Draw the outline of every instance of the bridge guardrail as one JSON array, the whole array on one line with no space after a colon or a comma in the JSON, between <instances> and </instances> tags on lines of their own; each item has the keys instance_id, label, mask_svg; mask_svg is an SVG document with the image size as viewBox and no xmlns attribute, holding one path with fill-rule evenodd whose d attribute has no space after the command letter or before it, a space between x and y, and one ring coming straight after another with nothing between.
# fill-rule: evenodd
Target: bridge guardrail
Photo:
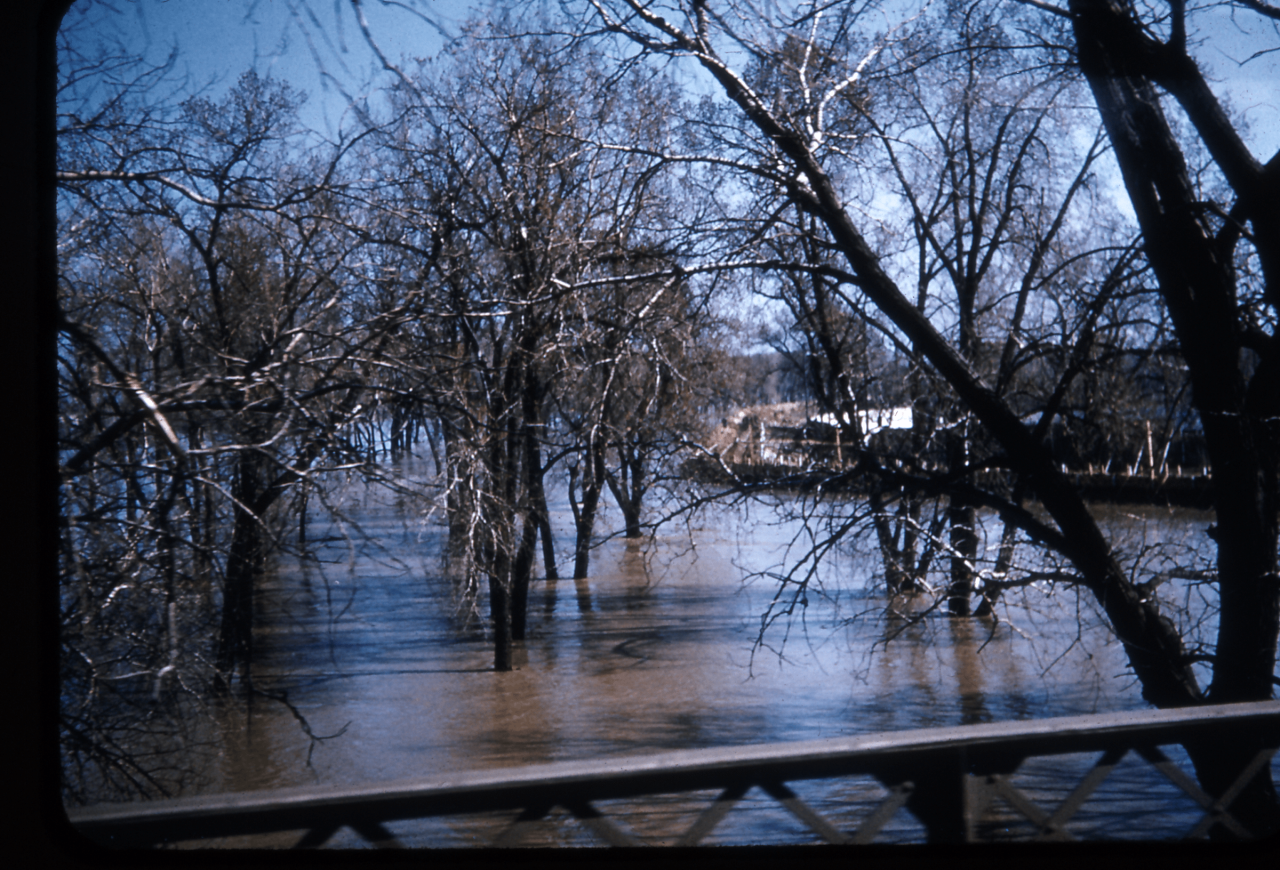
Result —
<instances>
[{"instance_id":1,"label":"bridge guardrail","mask_svg":"<svg viewBox=\"0 0 1280 870\"><path fill-rule=\"evenodd\" d=\"M202 796L133 804L105 804L67 810L72 826L95 842L117 848L149 847L180 841L305 829L296 847L321 846L344 826L380 848L401 846L386 824L401 820L502 810L518 813L493 843L498 846L519 845L527 831L558 806L566 809L607 845L630 846L652 843L627 831L597 808L599 801L708 790L719 793L690 826L663 841L688 847L702 842L750 790L758 787L826 843L870 843L904 806L924 825L930 842L962 842L980 839L980 823L997 799L1032 824L1035 839L1072 839L1068 823L1126 755L1133 751L1197 802L1204 814L1183 836L1200 839L1217 823L1244 839L1254 834L1231 814L1231 803L1280 747L1280 700L1254 703L1005 722L872 734L803 742L665 752L649 755L469 772L429 779L331 788L314 787ZM803 801L788 783L859 775L873 775L887 794L854 830L843 829ZM1047 811L1010 780L1025 759L1075 753L1101 753L1086 775L1057 807ZM1226 739L1247 748L1248 760L1222 795L1210 796L1159 747Z\"/></svg>"}]
</instances>

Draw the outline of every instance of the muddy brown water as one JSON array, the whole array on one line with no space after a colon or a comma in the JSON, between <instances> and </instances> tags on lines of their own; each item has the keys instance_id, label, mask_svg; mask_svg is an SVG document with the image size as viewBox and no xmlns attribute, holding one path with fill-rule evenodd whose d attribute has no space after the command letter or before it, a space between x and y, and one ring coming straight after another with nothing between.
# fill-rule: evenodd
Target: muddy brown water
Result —
<instances>
[{"instance_id":1,"label":"muddy brown water","mask_svg":"<svg viewBox=\"0 0 1280 870\"><path fill-rule=\"evenodd\" d=\"M786 546L802 529L766 505L714 511L638 546L615 538L599 545L589 580L535 581L529 601L529 639L517 646L515 671L495 673L484 620L439 570L442 529L416 507L354 487L343 497L350 524L312 521L320 565L284 560L258 593L255 682L271 693L284 691L318 736L341 735L313 744L286 708L263 698L222 710L220 742L207 789L241 791L316 784L360 784L557 761L639 755L663 750L794 741L903 729L1145 708L1119 648L1089 600L1065 589L1008 600L1000 623L929 616L914 625L886 618L864 555L840 554L826 562L805 608L760 636L761 616L779 589L776 580L751 574L789 564ZM1179 794L1131 757L1076 822L1096 836L1174 836L1194 823L1194 814L1163 820L1151 789ZM784 811L754 791L708 841L758 843L814 840ZM1111 521L1135 547L1176 536L1189 551L1201 547L1204 515L1150 509L1112 512ZM390 826L411 846L483 845L512 820L509 813L465 819L421 821ZM797 792L850 829L885 793L870 780L797 784ZM714 795L653 799L623 819L632 831L657 843L678 833ZM1063 771L1084 772L1091 758L1026 763L1018 781L1051 804L1071 786ZM555 815L537 843L564 845L597 843L582 828ZM881 836L887 841L919 839L923 831L903 810ZM562 559L567 557L569 516L557 511ZM1008 815L991 830L1018 833L1018 823ZM286 837L223 845L285 845ZM363 845L345 830L330 845Z\"/></svg>"}]
</instances>

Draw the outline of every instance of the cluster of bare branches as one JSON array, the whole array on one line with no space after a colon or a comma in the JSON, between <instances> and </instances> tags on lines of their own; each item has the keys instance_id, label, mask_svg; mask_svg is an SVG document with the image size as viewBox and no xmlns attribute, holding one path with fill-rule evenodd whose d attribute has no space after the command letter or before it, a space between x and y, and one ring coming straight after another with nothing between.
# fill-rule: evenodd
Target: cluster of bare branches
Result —
<instances>
[{"instance_id":1,"label":"cluster of bare branches","mask_svg":"<svg viewBox=\"0 0 1280 870\"><path fill-rule=\"evenodd\" d=\"M306 553L308 512L333 509L327 491L351 474L404 491L394 467L383 464L424 442L436 459L438 504L448 518L450 568L471 608L488 595L497 669L510 669L512 641L524 638L526 600L540 538L546 577L559 572L546 492L551 475L567 475L575 518L573 575L586 577L601 495L611 490L627 515L627 534L640 535L646 495L671 472L695 431L719 329L708 300L716 281L682 274L680 238L661 231L682 191L659 159L601 143L655 141L665 136L664 80L645 71L613 76L554 40L478 25L446 55L405 75L389 96L389 115L334 143L297 128L298 95L284 84L247 72L223 99L167 99L167 69L108 54L88 60L67 46L58 138L60 237L59 342L64 724L69 771L116 794L170 792L137 764L150 750L118 748L119 735L158 714L182 723L190 707L239 683L252 694L254 597L281 552Z\"/></svg>"},{"instance_id":2,"label":"cluster of bare branches","mask_svg":"<svg viewBox=\"0 0 1280 870\"><path fill-rule=\"evenodd\" d=\"M349 434L370 380L372 361L391 335L385 319L354 316L367 283L354 253L359 248L336 169L347 144L297 157L292 144L298 98L288 87L247 73L220 103L193 96L176 106L149 102L157 95L141 62L104 58L97 65L135 70L135 76L80 100L74 73L66 76L59 134L59 183L64 233L60 241L59 344L64 686L68 713L83 723L103 714L87 708L102 699L95 686L123 681L158 705L173 692L199 699L238 674L250 681L254 587L282 542L284 507L323 474L361 461Z\"/></svg>"},{"instance_id":3,"label":"cluster of bare branches","mask_svg":"<svg viewBox=\"0 0 1280 870\"><path fill-rule=\"evenodd\" d=\"M1146 698L1160 706L1271 697L1280 613L1277 563L1280 364L1275 267L1280 213L1275 204L1276 164L1252 156L1191 54L1185 3L1170 3L1170 17L1118 0L1082 0L1068 4L945 4L910 17L876 4L590 1L589 25L624 56L687 62L715 82L695 160L737 178L749 204L735 230L788 255L794 264L775 290L814 359L815 385L848 444L862 445L855 468L830 477L823 491L838 489L840 474L869 479L886 570L896 588L922 579L915 545L923 532L949 555L948 611L967 615L978 577L976 508L993 510L1007 526L993 574L1006 576L1015 539L1029 540L1070 567L1054 576L1090 590L1123 645ZM1076 427L1107 366L1135 355L1178 360L1168 415L1196 416L1213 480L1217 525L1219 621L1211 687L1199 686L1184 639L1151 592L1156 577L1138 581L1052 450L1055 427ZM864 404L849 317L874 327L911 365L912 443L888 451L860 436L857 410ZM1122 176L1141 234L1137 245L1094 178L1107 150ZM912 504L919 494L946 500L945 543ZM1275 793L1265 775L1250 788L1260 825L1275 823ZM1196 757L1202 778L1213 792L1220 758L1207 750ZM1191 128L1180 132L1165 118L1166 101L1185 113ZM850 511L833 510L832 536L844 534Z\"/></svg>"},{"instance_id":4,"label":"cluster of bare branches","mask_svg":"<svg viewBox=\"0 0 1280 870\"><path fill-rule=\"evenodd\" d=\"M642 501L651 479L695 427L699 377L714 349L716 326L708 300L710 284L683 275L680 238L660 230L682 192L662 161L636 150L607 147L610 141L661 141L670 111L653 110L671 99L662 78L646 72L609 74L586 52L570 52L562 38L525 36L477 25L441 57L410 72L393 94L394 118L381 128L378 140L386 220L374 238L391 259L386 268L413 282L417 315L401 334L397 364L410 398L439 420L452 567L465 589L488 594L497 668L509 669L511 641L524 639L527 594L540 540L546 577L557 578L559 569L547 503L548 481L566 473L575 523L572 574L586 577L601 496L609 487L627 514L627 534L640 535Z\"/></svg>"}]
</instances>

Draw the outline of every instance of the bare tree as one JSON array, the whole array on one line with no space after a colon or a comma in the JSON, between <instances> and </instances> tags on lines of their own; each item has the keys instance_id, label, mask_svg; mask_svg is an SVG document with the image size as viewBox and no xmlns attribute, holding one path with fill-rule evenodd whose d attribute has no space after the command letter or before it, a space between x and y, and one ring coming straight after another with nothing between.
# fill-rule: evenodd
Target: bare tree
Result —
<instances>
[{"instance_id":1,"label":"bare tree","mask_svg":"<svg viewBox=\"0 0 1280 870\"><path fill-rule=\"evenodd\" d=\"M280 509L302 482L320 480L326 468L361 465L346 436L369 381L369 365L389 336L387 319L366 321L350 316L351 254L361 243L335 219L346 210L336 172L343 147L284 159L298 97L283 85L247 73L221 102L191 97L176 107L157 101L147 83L162 81L135 61L104 58L97 67L143 71L77 103L76 77L85 68L68 66L59 137L59 203L62 226L59 294L60 468L62 483L63 719L68 768L119 792L165 790L138 759L168 756L137 749L157 711L176 693L198 702L212 686L227 689L236 674L250 691L255 585L285 540ZM102 686L121 685L106 704Z\"/></svg>"},{"instance_id":2,"label":"bare tree","mask_svg":"<svg viewBox=\"0 0 1280 870\"><path fill-rule=\"evenodd\" d=\"M1172 1L1167 20L1148 17L1128 2L1079 2L1055 11L1069 21L1080 67L1091 87L1143 233L1144 246L1185 360L1212 470L1221 611L1209 698L1218 701L1268 699L1273 692L1280 600L1277 547L1280 536L1280 338L1276 322L1280 292L1280 153L1264 162L1252 154L1190 53L1186 4ZM1227 188L1226 200L1208 200L1189 176L1187 152L1165 114L1161 90L1180 107ZM1225 768L1250 748L1224 748L1198 769L1210 793L1221 793L1230 778ZM1259 776L1246 804L1256 822L1276 825L1276 797L1268 776Z\"/></svg>"},{"instance_id":3,"label":"bare tree","mask_svg":"<svg viewBox=\"0 0 1280 870\"><path fill-rule=\"evenodd\" d=\"M592 0L596 26L646 54L688 58L708 74L744 124L742 138L698 157L775 191L821 223L830 247L848 263L847 284L857 287L885 326L947 383L981 432L1000 452L1002 465L1025 480L1052 522L1044 522L997 491L956 483L948 493L992 508L1035 543L1066 556L1074 572L1073 580L1095 596L1123 645L1148 702L1161 706L1270 697L1276 644L1275 454L1267 410L1280 394L1272 377L1274 338L1262 325L1241 327L1230 258L1221 258L1184 174L1176 143L1156 113L1159 103L1143 80L1118 67L1122 58L1170 58L1157 42L1107 3L1072 5L1084 69L1090 75L1145 233L1146 251L1160 279L1162 298L1173 314L1192 379L1206 435L1216 427L1225 449L1213 462L1220 521L1239 527L1239 537L1219 546L1222 613L1212 693L1201 690L1180 634L1152 598L1136 585L1036 427L1023 422L1016 410L890 277L842 193L842 172L851 143L825 124L828 105L852 87L887 46L885 36L872 41L853 59L824 78L806 78L805 99L781 112L735 68L734 57L777 58L788 33L814 47L816 55L835 54L862 8L804 6L767 15L744 7L715 7L703 0L658 8L635 0ZM1255 194L1269 183L1261 167L1239 147L1197 72L1180 61L1182 47L1176 39L1166 85L1182 100L1226 172L1240 176L1240 212L1219 235L1233 246L1241 237L1239 218L1249 214L1264 268L1269 254L1266 208ZM1211 793L1220 793L1238 768L1206 748L1194 751L1202 781ZM1276 811L1268 773L1257 776L1256 828ZM1240 365L1242 342L1257 345L1258 372L1249 380ZM1169 151L1168 160L1144 156L1124 139ZM1189 280L1203 272L1194 286L1223 288L1191 294ZM1209 395L1210 383L1238 385ZM1226 443L1250 460L1227 456ZM1157 65L1146 72L1154 78L1167 73ZM1213 308L1197 316L1200 304Z\"/></svg>"},{"instance_id":4,"label":"bare tree","mask_svg":"<svg viewBox=\"0 0 1280 870\"><path fill-rule=\"evenodd\" d=\"M620 387L619 363L679 281L673 273L647 282L648 299L625 289L638 279L613 267L646 248L656 214L659 166L648 156L602 146L599 141L644 134L641 95L654 89L642 78L606 77L587 55L570 53L553 37L518 37L512 24L473 25L445 57L423 68L396 92L396 118L384 127L394 223L377 242L399 251L422 299L413 328L421 344L414 353L422 396L443 424L451 537L463 585L475 592L486 584L495 639L495 667L511 668L511 642L524 638L527 595L539 536L548 578L558 573L543 481L554 464L576 454L584 460L574 572L584 576L601 492L605 485L604 454L611 444L607 421ZM634 308L613 307L624 296Z\"/></svg>"},{"instance_id":5,"label":"bare tree","mask_svg":"<svg viewBox=\"0 0 1280 870\"><path fill-rule=\"evenodd\" d=\"M893 108L868 114L911 218L917 309L952 325L955 349L970 367L982 373L1021 416L1035 415L1042 439L1061 410L1055 387L1068 387L1078 373L1067 360L1088 355L1102 307L1064 299L1073 278L1088 271L1106 273L1125 248L1100 247L1113 239L1081 232L1079 201L1090 198L1092 173L1103 150L1099 136L1078 154L1069 144L1079 116L1069 109L1075 89L1069 74L1022 69L1004 10L969 5L931 22L946 36L922 35L901 48L915 57L906 74L886 80L882 101ZM977 508L959 492L950 498L948 612L962 616L970 613L978 559ZM955 406L933 408L948 472L962 481L999 458L985 454L966 410ZM1003 551L1007 557L1015 526L1006 523ZM1008 565L996 565L995 574L1006 573ZM1046 297L1058 300L1046 311Z\"/></svg>"},{"instance_id":6,"label":"bare tree","mask_svg":"<svg viewBox=\"0 0 1280 870\"><path fill-rule=\"evenodd\" d=\"M681 477L680 464L704 427L699 410L707 392L706 385L716 363L720 323L710 306L715 283L681 276L680 258L674 254L635 246L613 259L591 293L579 342L553 406L583 461L570 467L571 501L577 526L574 577L586 578L595 524L594 513L606 484L623 515L623 535L634 540L642 535L645 498L654 488ZM581 477L581 500L573 488Z\"/></svg>"}]
</instances>

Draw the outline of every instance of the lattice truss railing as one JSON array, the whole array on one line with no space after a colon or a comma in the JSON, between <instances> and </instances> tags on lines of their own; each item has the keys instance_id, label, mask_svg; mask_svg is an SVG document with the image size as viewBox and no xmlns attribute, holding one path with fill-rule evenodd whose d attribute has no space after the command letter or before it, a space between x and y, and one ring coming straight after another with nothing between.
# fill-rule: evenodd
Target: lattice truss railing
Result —
<instances>
[{"instance_id":1,"label":"lattice truss railing","mask_svg":"<svg viewBox=\"0 0 1280 870\"><path fill-rule=\"evenodd\" d=\"M1270 762L1280 744L1280 702L972 725L788 744L672 752L640 758L564 763L462 774L447 779L339 789L309 789L189 798L139 805L106 805L68 811L71 824L98 843L129 847L285 831L306 831L294 845L303 848L325 845L344 827L378 848L405 846L387 825L401 820L510 812L488 840L494 847L518 846L545 839L546 828L567 812L600 843L616 846L670 845L693 846L705 843L734 809L765 797L801 823L808 836L835 845L873 842L904 809L932 842L954 842L996 838L1019 824L1031 839L1074 839L1068 824L1130 754L1158 771L1199 807L1198 816L1180 835L1192 839L1205 837L1216 824L1244 840L1255 834L1231 811L1236 799ZM1231 747L1238 769L1218 796L1208 795L1187 772L1160 748L1178 744ZM1026 760L1081 753L1097 758L1070 792L1057 788L1052 798L1018 783L1016 775ZM694 792L713 795L688 826L659 835L641 834L620 820L643 813L660 796ZM881 786L868 811L850 822L839 799L809 802L796 793L802 781L873 777Z\"/></svg>"},{"instance_id":2,"label":"lattice truss railing","mask_svg":"<svg viewBox=\"0 0 1280 870\"><path fill-rule=\"evenodd\" d=\"M617 822L604 814L591 801L579 801L566 804L564 808L596 836L600 842L612 846L644 846L649 845L700 846L752 788L757 788L796 818L810 831L826 842L836 844L871 843L884 827L909 800L914 790L913 783L900 783L889 788L889 795L853 834L847 834L834 823L803 800L784 782L763 782L754 786L732 785L716 796L688 829L675 836L664 837L657 843L624 830ZM535 832L537 824L549 815L553 807L542 803L524 810L493 842L494 847L524 846ZM384 845L393 846L392 842L384 841Z\"/></svg>"},{"instance_id":3,"label":"lattice truss railing","mask_svg":"<svg viewBox=\"0 0 1280 870\"><path fill-rule=\"evenodd\" d=\"M1277 751L1274 747L1258 749L1225 792L1216 799L1203 791L1189 775L1157 746L1147 746L1106 750L1071 792L1050 813L1013 784L1009 774L990 773L968 777L966 784L969 839L979 839L971 833L993 802L999 798L1009 808L1032 824L1035 829L1034 840L1076 840L1065 826L1116 768L1128 752L1132 752L1148 763L1199 805L1203 812L1197 821L1181 835L1181 839L1202 839L1215 824L1221 824L1239 839L1252 839L1254 835L1229 812L1232 804L1247 785L1270 761Z\"/></svg>"},{"instance_id":4,"label":"lattice truss railing","mask_svg":"<svg viewBox=\"0 0 1280 870\"><path fill-rule=\"evenodd\" d=\"M1051 813L1013 784L1009 774L966 775L965 785L967 802L966 841L983 839L976 831L993 801L998 800L1037 828L1031 840L1076 840L1066 826L1122 759L1127 750L1107 750L1076 787ZM826 844L870 844L910 801L917 788L912 781L886 784L888 795L853 831L844 830L800 798L785 782L763 782L755 785ZM1132 749L1194 800L1205 812L1183 835L1184 840L1204 838L1213 824L1220 823L1241 839L1251 839L1251 833L1228 812L1231 804L1246 784L1275 755L1276 749L1261 749L1222 797L1214 800L1156 746ZM737 785L724 789L686 831L673 838L664 838L662 845L699 846L747 793L748 787ZM578 801L563 807L603 842L611 846L644 846L652 843L627 831L587 801ZM516 846L525 844L534 825L548 816L553 807L544 804L526 809L493 842L493 846ZM391 848L400 844L385 836L370 841Z\"/></svg>"}]
</instances>

